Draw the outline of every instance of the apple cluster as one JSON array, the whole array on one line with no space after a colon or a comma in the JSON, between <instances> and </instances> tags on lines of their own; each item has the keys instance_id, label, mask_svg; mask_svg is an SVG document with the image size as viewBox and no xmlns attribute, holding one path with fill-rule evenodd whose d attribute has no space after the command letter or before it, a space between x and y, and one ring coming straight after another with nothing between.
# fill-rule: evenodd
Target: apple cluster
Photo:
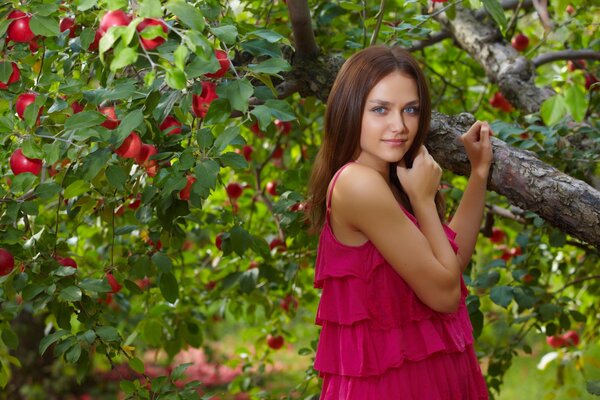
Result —
<instances>
[{"instance_id":1,"label":"apple cluster","mask_svg":"<svg viewBox=\"0 0 600 400\"><path fill-rule=\"evenodd\" d=\"M557 335L549 336L546 339L547 344L556 349L559 348L573 347L577 346L580 342L579 334L575 330L570 330L561 335Z\"/></svg>"}]
</instances>

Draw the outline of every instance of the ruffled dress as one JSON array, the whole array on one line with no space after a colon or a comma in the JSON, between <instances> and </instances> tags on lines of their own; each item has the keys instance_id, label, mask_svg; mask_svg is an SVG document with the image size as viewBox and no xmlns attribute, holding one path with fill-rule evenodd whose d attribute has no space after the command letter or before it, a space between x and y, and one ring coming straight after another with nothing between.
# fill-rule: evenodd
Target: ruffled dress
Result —
<instances>
[{"instance_id":1,"label":"ruffled dress","mask_svg":"<svg viewBox=\"0 0 600 400\"><path fill-rule=\"evenodd\" d=\"M370 241L360 246L348 246L337 241L330 226L328 205L327 218L321 233L317 258L314 286L323 289L316 317L316 324L322 326L314 366L324 381L320 399L325 400L461 400L488 399L488 392L473 347L472 329L465 303L467 289L461 277L461 303L455 313L439 313L425 305ZM443 227L456 253L455 233L447 226ZM418 226L416 219L408 211L403 209L407 216Z\"/></svg>"}]
</instances>

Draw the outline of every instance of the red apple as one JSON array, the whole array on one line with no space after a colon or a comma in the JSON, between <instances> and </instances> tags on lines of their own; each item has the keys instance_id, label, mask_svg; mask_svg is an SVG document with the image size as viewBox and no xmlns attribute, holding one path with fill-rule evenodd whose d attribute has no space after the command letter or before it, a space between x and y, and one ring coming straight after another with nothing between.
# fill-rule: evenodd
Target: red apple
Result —
<instances>
[{"instance_id":1,"label":"red apple","mask_svg":"<svg viewBox=\"0 0 600 400\"><path fill-rule=\"evenodd\" d=\"M243 189L241 185L237 183L231 183L227 185L226 190L229 197L233 200L234 200L238 198L242 195Z\"/></svg>"},{"instance_id":2,"label":"red apple","mask_svg":"<svg viewBox=\"0 0 600 400\"><path fill-rule=\"evenodd\" d=\"M254 151L252 146L248 145L244 145L242 151L244 157L249 163L251 160L251 156L253 152Z\"/></svg>"},{"instance_id":3,"label":"red apple","mask_svg":"<svg viewBox=\"0 0 600 400\"><path fill-rule=\"evenodd\" d=\"M144 278L136 280L135 282L138 287L142 290L146 290L151 284L150 280L148 277L144 277Z\"/></svg>"},{"instance_id":4,"label":"red apple","mask_svg":"<svg viewBox=\"0 0 600 400\"><path fill-rule=\"evenodd\" d=\"M574 14L576 10L575 9L570 3L566 8L565 11L570 15Z\"/></svg>"},{"instance_id":5,"label":"red apple","mask_svg":"<svg viewBox=\"0 0 600 400\"><path fill-rule=\"evenodd\" d=\"M547 344L556 349L557 348L565 347L567 344L567 342L563 337L555 335L556 336L550 336L546 337Z\"/></svg>"},{"instance_id":6,"label":"red apple","mask_svg":"<svg viewBox=\"0 0 600 400\"><path fill-rule=\"evenodd\" d=\"M119 126L120 122L116 115L115 107L111 106L98 107L98 111L106 116L106 120L100 125L108 129L114 129Z\"/></svg>"},{"instance_id":7,"label":"red apple","mask_svg":"<svg viewBox=\"0 0 600 400\"><path fill-rule=\"evenodd\" d=\"M146 27L151 26L161 26L164 33L168 33L168 27L164 21L156 19L149 18L145 18L136 28L140 35L140 41L144 49L149 50L153 50L165 42L164 38L160 36L157 36L153 38L144 38L141 34Z\"/></svg>"},{"instance_id":8,"label":"red apple","mask_svg":"<svg viewBox=\"0 0 600 400\"><path fill-rule=\"evenodd\" d=\"M163 121L158 128L162 131L167 131L168 136L169 135L180 134L182 131L181 127L182 127L181 121L177 120L174 116L168 115Z\"/></svg>"},{"instance_id":9,"label":"red apple","mask_svg":"<svg viewBox=\"0 0 600 400\"><path fill-rule=\"evenodd\" d=\"M76 269L79 267L78 266L75 260L69 257L65 257L55 256L55 258L60 265L65 266L71 267Z\"/></svg>"},{"instance_id":10,"label":"red apple","mask_svg":"<svg viewBox=\"0 0 600 400\"><path fill-rule=\"evenodd\" d=\"M18 116L22 119L24 119L24 113L26 109L30 104L34 103L35 99L39 94L33 92L24 93L19 95L15 103L15 109ZM39 121L39 116L43 110L41 106L38 112L38 123Z\"/></svg>"},{"instance_id":11,"label":"red apple","mask_svg":"<svg viewBox=\"0 0 600 400\"><path fill-rule=\"evenodd\" d=\"M589 90L592 86L593 85L598 82L598 79L593 74L589 73L585 75L585 86L586 90ZM600 86L596 85L593 90L595 90L599 88L599 87Z\"/></svg>"},{"instance_id":12,"label":"red apple","mask_svg":"<svg viewBox=\"0 0 600 400\"><path fill-rule=\"evenodd\" d=\"M216 236L215 241L215 245L219 251L220 250L222 249L222 241L223 233L220 233Z\"/></svg>"},{"instance_id":13,"label":"red apple","mask_svg":"<svg viewBox=\"0 0 600 400\"><path fill-rule=\"evenodd\" d=\"M155 176L158 170L158 160L154 159L150 159L150 157L158 153L158 152L155 146L150 144L142 144L140 151L138 155L135 159L137 163L145 168L148 175L152 177Z\"/></svg>"},{"instance_id":14,"label":"red apple","mask_svg":"<svg viewBox=\"0 0 600 400\"><path fill-rule=\"evenodd\" d=\"M181 200L189 200L193 183L197 181L195 177L191 175L186 175L187 183L185 187L179 192L179 196Z\"/></svg>"},{"instance_id":15,"label":"red apple","mask_svg":"<svg viewBox=\"0 0 600 400\"><path fill-rule=\"evenodd\" d=\"M0 276L5 276L9 274L14 268L14 258L12 254L7 250L3 248L0 248Z\"/></svg>"},{"instance_id":16,"label":"red apple","mask_svg":"<svg viewBox=\"0 0 600 400\"><path fill-rule=\"evenodd\" d=\"M98 29L102 35L108 31L108 29L114 26L127 26L131 21L131 17L122 10L114 10L106 13L102 18L99 25Z\"/></svg>"},{"instance_id":17,"label":"red apple","mask_svg":"<svg viewBox=\"0 0 600 400\"><path fill-rule=\"evenodd\" d=\"M492 228L492 233L490 237L490 241L493 243L501 243L506 238L506 234L505 233L502 229L495 227Z\"/></svg>"},{"instance_id":18,"label":"red apple","mask_svg":"<svg viewBox=\"0 0 600 400\"><path fill-rule=\"evenodd\" d=\"M22 150L19 148L13 152L10 158L9 162L12 172L16 175L27 172L29 172L35 175L39 175L41 171L42 167L42 160L29 158L22 154Z\"/></svg>"},{"instance_id":19,"label":"red apple","mask_svg":"<svg viewBox=\"0 0 600 400\"><path fill-rule=\"evenodd\" d=\"M577 59L579 60L568 60L567 63L567 67L568 71L572 72L579 69L585 69L587 68L587 64L586 60L582 59Z\"/></svg>"},{"instance_id":20,"label":"red apple","mask_svg":"<svg viewBox=\"0 0 600 400\"><path fill-rule=\"evenodd\" d=\"M20 78L20 71L16 63L13 62L11 63L12 67L12 72L7 82L0 82L0 89L7 89L9 85L19 80Z\"/></svg>"},{"instance_id":21,"label":"red apple","mask_svg":"<svg viewBox=\"0 0 600 400\"><path fill-rule=\"evenodd\" d=\"M279 238L274 238L269 244L270 251L271 250L275 249L278 251L283 251L286 249L286 245L284 241Z\"/></svg>"},{"instance_id":22,"label":"red apple","mask_svg":"<svg viewBox=\"0 0 600 400\"><path fill-rule=\"evenodd\" d=\"M523 52L529 45L529 40L527 36L521 33L519 33L519 34L513 37L511 41L511 44L514 49L520 52Z\"/></svg>"},{"instance_id":23,"label":"red apple","mask_svg":"<svg viewBox=\"0 0 600 400\"><path fill-rule=\"evenodd\" d=\"M528 273L526 273L522 278L523 283L527 283L526 284L533 282L535 280L534 276Z\"/></svg>"},{"instance_id":24,"label":"red apple","mask_svg":"<svg viewBox=\"0 0 600 400\"><path fill-rule=\"evenodd\" d=\"M116 279L112 273L108 273L107 272L106 277L110 286L112 290L112 293L116 293L119 292L122 288L122 287Z\"/></svg>"},{"instance_id":25,"label":"red apple","mask_svg":"<svg viewBox=\"0 0 600 400\"><path fill-rule=\"evenodd\" d=\"M291 122L287 121L282 121L278 119L277 118L274 122L274 123L278 131L287 136L290 132L292 127Z\"/></svg>"},{"instance_id":26,"label":"red apple","mask_svg":"<svg viewBox=\"0 0 600 400\"><path fill-rule=\"evenodd\" d=\"M275 350L279 349L283 346L284 342L284 338L280 335L275 336L271 335L267 335L267 343L269 347Z\"/></svg>"},{"instance_id":27,"label":"red apple","mask_svg":"<svg viewBox=\"0 0 600 400\"><path fill-rule=\"evenodd\" d=\"M216 93L216 86L213 82L203 81L202 84L202 91L200 95L193 95L192 100L192 110L195 116L199 118L204 118L208 111L211 102L219 96Z\"/></svg>"},{"instance_id":28,"label":"red apple","mask_svg":"<svg viewBox=\"0 0 600 400\"><path fill-rule=\"evenodd\" d=\"M102 37L103 33L98 30L95 31L94 39L90 45L88 46L88 50L93 51L94 51L98 50L99 46L99 43Z\"/></svg>"},{"instance_id":29,"label":"red apple","mask_svg":"<svg viewBox=\"0 0 600 400\"><path fill-rule=\"evenodd\" d=\"M505 112L511 112L513 109L511 104L506 99L501 92L496 92L493 97L489 101L490 105L495 108L503 110Z\"/></svg>"},{"instance_id":30,"label":"red apple","mask_svg":"<svg viewBox=\"0 0 600 400\"><path fill-rule=\"evenodd\" d=\"M298 301L295 297L290 294L287 294L280 302L280 307L287 312L291 311L290 310L290 306L291 306L295 309L299 308L298 307Z\"/></svg>"},{"instance_id":31,"label":"red apple","mask_svg":"<svg viewBox=\"0 0 600 400\"><path fill-rule=\"evenodd\" d=\"M74 114L76 114L83 111L84 110L84 106L80 103L78 101L74 101L70 106Z\"/></svg>"},{"instance_id":32,"label":"red apple","mask_svg":"<svg viewBox=\"0 0 600 400\"><path fill-rule=\"evenodd\" d=\"M266 190L270 195L275 196L277 195L277 183L273 181L269 181L266 185Z\"/></svg>"},{"instance_id":33,"label":"red apple","mask_svg":"<svg viewBox=\"0 0 600 400\"><path fill-rule=\"evenodd\" d=\"M7 31L7 39L15 42L28 43L34 39L35 35L30 28L30 23L31 15L30 15L18 10L14 10L8 15L8 19L14 20L9 24Z\"/></svg>"},{"instance_id":34,"label":"red apple","mask_svg":"<svg viewBox=\"0 0 600 400\"><path fill-rule=\"evenodd\" d=\"M132 199L131 200L127 206L130 209L134 210L138 208L141 204L141 196L139 193L134 199L133 196L128 196Z\"/></svg>"},{"instance_id":35,"label":"red apple","mask_svg":"<svg viewBox=\"0 0 600 400\"><path fill-rule=\"evenodd\" d=\"M579 345L580 340L579 336L577 332L573 330L568 330L562 337L568 345L575 346Z\"/></svg>"},{"instance_id":36,"label":"red apple","mask_svg":"<svg viewBox=\"0 0 600 400\"><path fill-rule=\"evenodd\" d=\"M209 73L205 74L206 77L211 78L219 78L225 75L230 68L230 62L226 52L217 48L215 51L215 55L220 65L220 69L213 73Z\"/></svg>"},{"instance_id":37,"label":"red apple","mask_svg":"<svg viewBox=\"0 0 600 400\"><path fill-rule=\"evenodd\" d=\"M264 137L264 134L260 129L258 122L254 122L250 127L251 130L257 137L262 138Z\"/></svg>"},{"instance_id":38,"label":"red apple","mask_svg":"<svg viewBox=\"0 0 600 400\"><path fill-rule=\"evenodd\" d=\"M119 156L126 158L131 158L135 159L139 154L141 150L142 144L141 138L139 136L136 132L132 131L130 134L123 142L115 151Z\"/></svg>"},{"instance_id":39,"label":"red apple","mask_svg":"<svg viewBox=\"0 0 600 400\"><path fill-rule=\"evenodd\" d=\"M76 27L73 19L68 17L64 17L61 21L59 26L60 32L65 32L63 31L69 30L69 38L74 38L76 35L76 31L75 33Z\"/></svg>"}]
</instances>

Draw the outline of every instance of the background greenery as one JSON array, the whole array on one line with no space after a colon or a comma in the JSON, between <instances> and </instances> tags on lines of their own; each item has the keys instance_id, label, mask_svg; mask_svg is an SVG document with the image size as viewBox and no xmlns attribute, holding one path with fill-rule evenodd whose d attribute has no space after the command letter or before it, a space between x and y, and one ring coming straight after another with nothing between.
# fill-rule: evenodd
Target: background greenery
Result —
<instances>
[{"instance_id":1,"label":"background greenery","mask_svg":"<svg viewBox=\"0 0 600 400\"><path fill-rule=\"evenodd\" d=\"M318 398L319 382L311 368L318 331L313 322L319 294L312 286L317 237L306 234L302 211L308 175L322 135L324 102L295 93L281 100L274 89L293 72L294 41L286 1L83 0L68 2L40 1L4 2L0 8L0 81L7 82L14 61L22 76L0 93L0 176L0 246L13 254L16 268L0 280L0 385L4 399L97 398ZM467 275L471 296L467 299L483 368L494 398L591 399L585 385L600 380L598 337L599 269L598 250L571 238L532 213L514 208L507 199L489 192L486 225ZM497 139L534 152L539 158L570 175L593 184L598 176L598 92L585 85L586 76L598 74L598 63L588 59L586 68L570 72L564 59L538 67L536 84L551 86L558 94L538 113L505 112L489 104L497 89L479 65L449 39L415 52L431 82L435 110L448 114L467 112L492 122ZM441 29L431 15L452 4L417 1L309 1L316 41L323 55L346 57L369 44L377 28L376 42L408 46ZM598 49L598 5L581 1L558 1L548 5L555 27L545 31L533 7L500 12L496 0L458 2L473 9L488 8L500 25L506 46L517 31L529 36L528 58L564 49ZM157 175L151 176L147 167L113 152L132 131L157 148ZM32 13L31 26L38 47L7 41L8 15L14 8ZM135 26L144 18L161 18L170 26L166 42L154 50L143 50ZM88 50L103 14L119 8L137 17L128 27L110 28L96 51ZM18 147L27 157L43 159L43 173L13 175L7 161ZM202 81L215 82L219 98L211 102L208 114L199 118L192 111L193 96L202 94ZM446 172L444 186L450 217L467 179ZM580 344L553 350L544 338L571 330L579 334ZM21 120L13 111L17 96L30 90L40 94ZM233 65L223 78L206 77L219 68L213 49L224 49ZM113 105L122 124L113 130L105 128L98 106ZM183 125L181 134L168 135L158 127L167 115L174 115ZM59 21L68 16L75 19L75 37L59 30ZM554 350L560 355L543 370L536 368L542 356ZM285 345L278 351L267 346L267 335L283 336ZM189 200L179 199L188 176L196 177ZM226 187L233 182L245 187L239 198L232 198ZM78 269L59 265L56 257L72 257ZM115 292L105 277L110 272L124 288ZM499 217L490 206L509 210L519 218ZM85 111L75 115L69 106L77 100ZM243 156L244 145L253 147L250 161ZM277 185L275 196L265 190L269 181ZM503 233L488 238L491 226ZM135 198L141 200L138 208L128 207ZM143 35L151 37L161 33L157 28ZM289 133L281 122L290 121Z\"/></svg>"}]
</instances>

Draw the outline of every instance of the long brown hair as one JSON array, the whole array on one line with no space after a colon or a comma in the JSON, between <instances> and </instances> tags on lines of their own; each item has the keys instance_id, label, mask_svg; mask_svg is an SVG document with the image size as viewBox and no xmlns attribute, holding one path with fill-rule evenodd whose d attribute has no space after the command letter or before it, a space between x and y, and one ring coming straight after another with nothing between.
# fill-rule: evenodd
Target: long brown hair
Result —
<instances>
[{"instance_id":1,"label":"long brown hair","mask_svg":"<svg viewBox=\"0 0 600 400\"><path fill-rule=\"evenodd\" d=\"M415 80L418 89L420 114L418 130L415 139L403 159L408 167L412 167L413 160L420 146L425 142L429 129L431 114L431 103L427 81L418 63L408 51L398 47L372 46L353 54L344 64L340 70L329 94L325 116L325 133L314 163L309 184L309 195L308 214L313 232L320 230L325 220L327 188L336 171L357 156L360 143L363 110L368 95L372 89L381 79L394 72L399 72ZM399 189L402 205L412 213L412 208L408 197L402 188L396 173L395 165L390 164L390 182ZM442 196L437 193L436 204L440 218L443 222L444 209Z\"/></svg>"}]
</instances>

